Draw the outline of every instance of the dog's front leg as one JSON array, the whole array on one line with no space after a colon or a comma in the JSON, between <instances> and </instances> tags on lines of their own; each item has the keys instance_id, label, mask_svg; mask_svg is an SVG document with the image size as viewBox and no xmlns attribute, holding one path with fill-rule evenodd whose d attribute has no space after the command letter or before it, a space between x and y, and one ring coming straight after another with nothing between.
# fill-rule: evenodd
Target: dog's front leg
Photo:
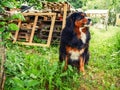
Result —
<instances>
[{"instance_id":1,"label":"dog's front leg","mask_svg":"<svg viewBox=\"0 0 120 90\"><path fill-rule=\"evenodd\" d=\"M81 54L80 58L79 67L79 71L84 72L84 58Z\"/></svg>"},{"instance_id":2,"label":"dog's front leg","mask_svg":"<svg viewBox=\"0 0 120 90\"><path fill-rule=\"evenodd\" d=\"M68 56L66 54L65 61L65 65L64 69L66 70L68 66Z\"/></svg>"}]
</instances>

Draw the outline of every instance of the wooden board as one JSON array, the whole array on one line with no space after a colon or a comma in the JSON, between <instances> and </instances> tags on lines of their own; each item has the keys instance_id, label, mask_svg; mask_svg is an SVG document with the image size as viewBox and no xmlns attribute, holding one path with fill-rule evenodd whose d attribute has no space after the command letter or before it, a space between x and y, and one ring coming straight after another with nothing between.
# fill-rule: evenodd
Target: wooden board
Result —
<instances>
[{"instance_id":1,"label":"wooden board","mask_svg":"<svg viewBox=\"0 0 120 90\"><path fill-rule=\"evenodd\" d=\"M117 14L116 17L116 25L120 25L120 14Z\"/></svg>"}]
</instances>

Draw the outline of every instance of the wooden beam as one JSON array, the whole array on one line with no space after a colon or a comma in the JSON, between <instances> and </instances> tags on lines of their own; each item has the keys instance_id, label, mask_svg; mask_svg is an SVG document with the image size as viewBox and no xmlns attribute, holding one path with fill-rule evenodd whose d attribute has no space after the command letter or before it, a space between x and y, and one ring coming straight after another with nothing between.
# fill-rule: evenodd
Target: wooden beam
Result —
<instances>
[{"instance_id":1,"label":"wooden beam","mask_svg":"<svg viewBox=\"0 0 120 90\"><path fill-rule=\"evenodd\" d=\"M47 44L49 47L51 42L52 36L52 35L54 27L56 15L52 15L54 16L52 17L51 18L52 22L51 20L51 25L49 34L47 42Z\"/></svg>"},{"instance_id":2,"label":"wooden beam","mask_svg":"<svg viewBox=\"0 0 120 90\"><path fill-rule=\"evenodd\" d=\"M64 9L63 18L62 29L65 27L66 22L67 10L67 4L64 4Z\"/></svg>"},{"instance_id":3,"label":"wooden beam","mask_svg":"<svg viewBox=\"0 0 120 90\"><path fill-rule=\"evenodd\" d=\"M43 15L47 16L45 15L51 16L56 14L54 13L21 13L25 16L45 16Z\"/></svg>"},{"instance_id":4,"label":"wooden beam","mask_svg":"<svg viewBox=\"0 0 120 90\"><path fill-rule=\"evenodd\" d=\"M17 40L19 31L18 29L15 33L14 39L13 42L14 44ZM22 21L20 21L22 20L18 21L18 28L20 28L21 24Z\"/></svg>"},{"instance_id":5,"label":"wooden beam","mask_svg":"<svg viewBox=\"0 0 120 90\"><path fill-rule=\"evenodd\" d=\"M35 29L37 23L38 17L38 15L36 15L34 21L32 31L30 36L30 40L29 43L32 43L33 37L34 37Z\"/></svg>"}]
</instances>

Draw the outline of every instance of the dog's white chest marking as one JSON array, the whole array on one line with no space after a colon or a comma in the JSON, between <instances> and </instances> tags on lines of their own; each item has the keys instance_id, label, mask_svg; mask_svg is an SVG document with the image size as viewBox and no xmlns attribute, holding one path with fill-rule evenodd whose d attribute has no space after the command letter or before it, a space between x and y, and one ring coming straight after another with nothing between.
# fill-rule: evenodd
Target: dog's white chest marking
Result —
<instances>
[{"instance_id":1,"label":"dog's white chest marking","mask_svg":"<svg viewBox=\"0 0 120 90\"><path fill-rule=\"evenodd\" d=\"M69 51L70 55L70 59L73 60L78 60L80 56L84 51L84 49L83 49L79 51L75 51L73 50Z\"/></svg>"},{"instance_id":2,"label":"dog's white chest marking","mask_svg":"<svg viewBox=\"0 0 120 90\"><path fill-rule=\"evenodd\" d=\"M74 60L78 60L80 55L81 54L77 51L70 51L70 55L71 53L70 58L70 59Z\"/></svg>"},{"instance_id":3,"label":"dog's white chest marking","mask_svg":"<svg viewBox=\"0 0 120 90\"><path fill-rule=\"evenodd\" d=\"M82 33L82 28L79 28L79 30L81 33L81 39L83 43L86 43L86 35L83 31Z\"/></svg>"}]
</instances>

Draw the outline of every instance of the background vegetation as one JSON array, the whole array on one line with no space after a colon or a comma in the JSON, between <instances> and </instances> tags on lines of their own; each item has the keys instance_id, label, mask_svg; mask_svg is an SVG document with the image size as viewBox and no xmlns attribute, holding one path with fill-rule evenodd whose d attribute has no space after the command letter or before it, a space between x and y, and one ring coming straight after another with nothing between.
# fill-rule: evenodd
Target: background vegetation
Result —
<instances>
[{"instance_id":1,"label":"background vegetation","mask_svg":"<svg viewBox=\"0 0 120 90\"><path fill-rule=\"evenodd\" d=\"M7 52L6 53L7 56L5 66L6 79L5 86L5 90L46 90L99 90L120 90L120 70L119 72L120 64L120 34L119 27L115 27L111 26L108 27L108 31L103 30L105 29L100 30L92 27L90 30L92 37L90 44L90 48L91 56L90 61L88 66L86 66L86 73L87 74L83 75L80 73L78 73L76 69L69 66L68 70L67 71L63 71L64 62L63 64L58 63L59 45L57 46L52 45L50 48L24 46L13 44L12 43L7 41L10 35L9 31L13 30L17 30L18 28L17 26L7 22L11 20L18 18L24 18L20 15L10 16L6 16L6 10L3 8L6 7L6 6L10 8L19 7L23 2L27 1L30 5L35 5L40 8L38 8L39 10L42 6L41 5L41 1L48 1L46 0L8 0L0 0L0 11L3 15L2 19L0 16L0 36L4 36L5 37L4 42L7 42L6 45ZM115 14L120 12L119 3L120 5L120 0L67 0L76 8L81 8L85 10L90 9L108 9L110 13L109 23L113 25L115 24ZM47 0L50 1L67 1L65 0Z\"/></svg>"}]
</instances>

